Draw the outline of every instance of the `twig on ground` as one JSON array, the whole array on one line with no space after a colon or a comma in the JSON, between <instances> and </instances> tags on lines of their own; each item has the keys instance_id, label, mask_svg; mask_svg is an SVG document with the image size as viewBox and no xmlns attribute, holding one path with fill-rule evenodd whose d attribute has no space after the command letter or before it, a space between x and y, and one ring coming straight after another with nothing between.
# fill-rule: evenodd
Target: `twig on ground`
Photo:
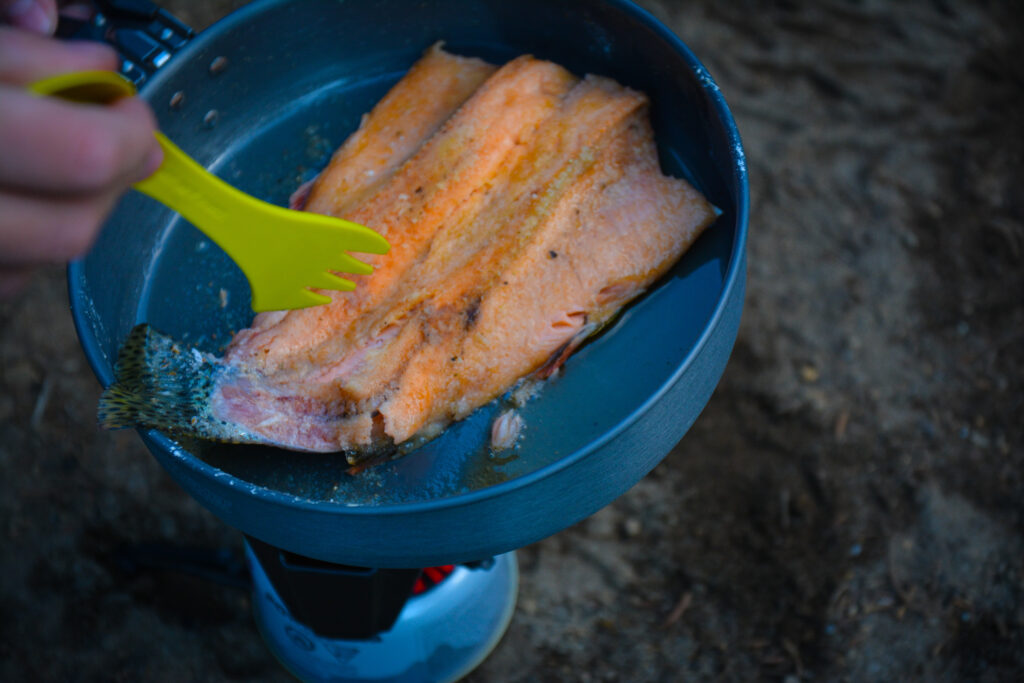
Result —
<instances>
[{"instance_id":1,"label":"twig on ground","mask_svg":"<svg viewBox=\"0 0 1024 683\"><path fill-rule=\"evenodd\" d=\"M667 628L671 626L680 619L689 607L692 601L692 593L687 590L681 597L673 609L668 615L663 622L662 627Z\"/></svg>"}]
</instances>

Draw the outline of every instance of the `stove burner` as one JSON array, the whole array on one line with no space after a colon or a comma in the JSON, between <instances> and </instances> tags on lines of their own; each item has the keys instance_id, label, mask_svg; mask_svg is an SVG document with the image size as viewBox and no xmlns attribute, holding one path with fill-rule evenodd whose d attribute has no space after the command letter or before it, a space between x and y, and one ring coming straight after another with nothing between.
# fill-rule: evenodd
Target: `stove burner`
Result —
<instances>
[{"instance_id":1,"label":"stove burner","mask_svg":"<svg viewBox=\"0 0 1024 683\"><path fill-rule=\"evenodd\" d=\"M431 567L421 570L371 569L332 564L298 556L248 538L247 557L253 584L254 615L261 634L273 653L291 672L303 681L435 681L439 683L458 680L478 665L497 644L512 618L518 585L518 571L514 552L481 562ZM329 635L343 632L359 635Z\"/></svg>"}]
</instances>

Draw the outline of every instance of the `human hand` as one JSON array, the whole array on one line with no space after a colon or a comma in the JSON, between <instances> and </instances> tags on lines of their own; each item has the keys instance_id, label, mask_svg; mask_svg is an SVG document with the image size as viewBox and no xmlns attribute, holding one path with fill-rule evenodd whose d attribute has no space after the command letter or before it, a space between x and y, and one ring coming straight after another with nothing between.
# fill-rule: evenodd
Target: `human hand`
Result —
<instances>
[{"instance_id":1,"label":"human hand","mask_svg":"<svg viewBox=\"0 0 1024 683\"><path fill-rule=\"evenodd\" d=\"M0 0L0 20L13 26L44 35L51 35L56 27L58 17L57 13L56 0Z\"/></svg>"},{"instance_id":2,"label":"human hand","mask_svg":"<svg viewBox=\"0 0 1024 683\"><path fill-rule=\"evenodd\" d=\"M162 156L154 137L155 119L147 104L137 98L127 98L109 106L86 105L33 96L24 89L26 85L51 75L82 70L115 70L118 66L117 54L106 45L84 42L61 42L31 31L46 33L55 27L56 10L52 1L33 4L43 9L14 12L23 2L0 1L0 16L31 30L0 26L0 273L0 299L12 295L24 284L33 267L47 263L61 263L84 255L118 198L131 184L151 175L159 166Z\"/></svg>"}]
</instances>

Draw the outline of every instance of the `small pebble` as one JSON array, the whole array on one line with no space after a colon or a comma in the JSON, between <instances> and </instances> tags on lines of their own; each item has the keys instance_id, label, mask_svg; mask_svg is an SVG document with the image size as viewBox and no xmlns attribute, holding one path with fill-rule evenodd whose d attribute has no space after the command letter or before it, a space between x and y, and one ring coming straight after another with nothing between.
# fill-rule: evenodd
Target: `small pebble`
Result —
<instances>
[{"instance_id":1,"label":"small pebble","mask_svg":"<svg viewBox=\"0 0 1024 683\"><path fill-rule=\"evenodd\" d=\"M631 517L626 519L624 523L624 531L628 537L636 537L642 532L642 525L640 520Z\"/></svg>"},{"instance_id":2,"label":"small pebble","mask_svg":"<svg viewBox=\"0 0 1024 683\"><path fill-rule=\"evenodd\" d=\"M806 364L801 367L800 372L802 380L808 383L812 383L817 382L820 377L820 373L818 369L812 365Z\"/></svg>"}]
</instances>

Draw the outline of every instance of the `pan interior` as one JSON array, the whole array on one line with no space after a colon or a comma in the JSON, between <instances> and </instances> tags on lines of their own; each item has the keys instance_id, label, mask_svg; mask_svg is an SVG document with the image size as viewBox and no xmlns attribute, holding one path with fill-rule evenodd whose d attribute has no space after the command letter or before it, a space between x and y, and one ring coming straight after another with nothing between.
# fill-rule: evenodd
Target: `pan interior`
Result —
<instances>
[{"instance_id":1,"label":"pan interior","mask_svg":"<svg viewBox=\"0 0 1024 683\"><path fill-rule=\"evenodd\" d=\"M325 61L319 69L300 59L301 75L286 62L300 43L278 44L276 62L245 50L245 41L212 45L190 65L160 76L145 94L156 104L164 131L223 179L258 197L283 205L291 192L325 165L332 151L356 128L360 119L434 39L448 37L447 50L501 62L526 52L560 61L578 74L595 71L649 92L661 163L666 173L687 178L725 212L664 279L622 314L615 324L570 358L561 374L546 385L540 396L519 410L527 425L515 450L495 456L487 448L490 425L502 405L494 401L407 457L350 477L342 455L304 454L263 447L181 442L184 451L247 483L309 499L372 507L444 498L478 490L531 473L604 439L627 421L677 373L709 324L721 298L734 244L736 218L728 188L727 149L713 139L712 112L701 79L677 66L668 76L643 70L591 36L572 36L555 49L486 31L456 36L439 28L418 40L380 41L370 62ZM91 293L115 286L119 292L118 304L104 293L102 307L110 309L93 322L107 364L132 323L143 322L205 351L218 352L252 319L247 282L230 258L189 224L145 197L134 195L123 200L85 267L85 309L92 307ZM213 78L203 69L220 50L232 50L229 69ZM158 105L185 89L187 106L172 110Z\"/></svg>"}]
</instances>

